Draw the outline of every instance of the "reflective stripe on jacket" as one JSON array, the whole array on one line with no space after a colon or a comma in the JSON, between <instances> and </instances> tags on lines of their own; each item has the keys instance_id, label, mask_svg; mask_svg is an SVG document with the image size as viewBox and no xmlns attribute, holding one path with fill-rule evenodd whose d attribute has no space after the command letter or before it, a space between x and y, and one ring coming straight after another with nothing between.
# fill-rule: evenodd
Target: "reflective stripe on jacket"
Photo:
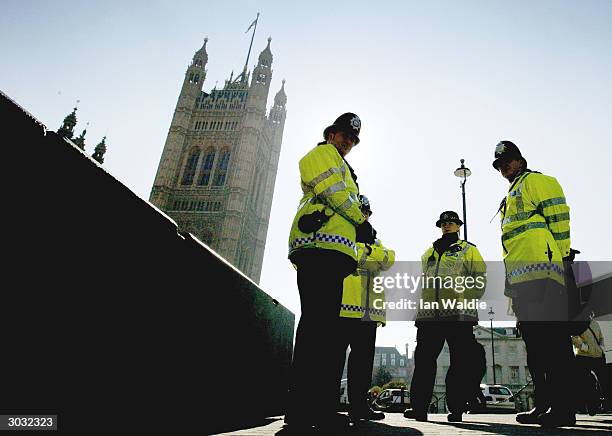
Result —
<instances>
[{"instance_id":1,"label":"reflective stripe on jacket","mask_svg":"<svg viewBox=\"0 0 612 436\"><path fill-rule=\"evenodd\" d=\"M388 270L393 264L395 260L395 252L383 246L382 242L378 238L372 246L369 256L365 244L357 242L358 258L358 265L356 271L344 279L344 284L340 317L353 318L362 318L367 315L373 321L377 321L384 325L386 320L385 311L383 307L384 300L384 290L375 290L373 281L380 271Z\"/></svg>"},{"instance_id":2,"label":"reflective stripe on jacket","mask_svg":"<svg viewBox=\"0 0 612 436\"><path fill-rule=\"evenodd\" d=\"M357 260L356 233L355 226L366 220L360 209L357 186L352 177L347 164L332 144L323 144L315 147L300 160L299 164L303 196L292 224L289 239L289 257L298 250L316 248L337 250L350 256L353 260ZM330 218L320 229L313 233L302 233L298 227L298 221L303 216L323 209Z\"/></svg>"},{"instance_id":3,"label":"reflective stripe on jacket","mask_svg":"<svg viewBox=\"0 0 612 436\"><path fill-rule=\"evenodd\" d=\"M456 303L464 303L483 297L486 285L486 265L475 245L463 240L459 240L450 246L440 257L432 245L422 257L422 267L423 275L421 301L418 305L416 320L448 318L449 319L478 321L477 309L459 308ZM422 307L437 301L437 307Z\"/></svg>"},{"instance_id":4,"label":"reflective stripe on jacket","mask_svg":"<svg viewBox=\"0 0 612 436\"><path fill-rule=\"evenodd\" d=\"M505 200L505 205L501 212L502 242L507 281L511 285L534 280L551 278L563 285L565 284L562 258L570 254L570 240L569 209L562 189L555 178L538 173L527 171L518 178L512 185Z\"/></svg>"}]
</instances>

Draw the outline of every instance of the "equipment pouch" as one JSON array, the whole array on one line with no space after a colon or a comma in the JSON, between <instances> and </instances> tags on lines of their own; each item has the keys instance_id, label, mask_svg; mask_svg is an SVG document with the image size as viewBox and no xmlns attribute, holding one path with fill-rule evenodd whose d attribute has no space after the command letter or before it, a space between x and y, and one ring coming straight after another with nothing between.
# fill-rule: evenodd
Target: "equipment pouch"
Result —
<instances>
[{"instance_id":1,"label":"equipment pouch","mask_svg":"<svg viewBox=\"0 0 612 436\"><path fill-rule=\"evenodd\" d=\"M315 211L309 214L304 214L298 221L298 226L299 230L303 233L313 233L319 230L331 217L325 214L324 210L319 211Z\"/></svg>"}]
</instances>

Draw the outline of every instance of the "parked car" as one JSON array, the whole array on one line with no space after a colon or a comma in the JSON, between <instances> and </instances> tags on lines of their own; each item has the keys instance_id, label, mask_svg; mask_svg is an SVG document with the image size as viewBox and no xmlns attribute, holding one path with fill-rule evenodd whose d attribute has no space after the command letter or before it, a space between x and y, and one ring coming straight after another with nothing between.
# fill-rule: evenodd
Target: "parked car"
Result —
<instances>
[{"instance_id":1,"label":"parked car","mask_svg":"<svg viewBox=\"0 0 612 436\"><path fill-rule=\"evenodd\" d=\"M485 397L487 410L494 410L514 412L516 408L513 392L508 387L501 385L494 385L480 384L480 388Z\"/></svg>"},{"instance_id":2,"label":"parked car","mask_svg":"<svg viewBox=\"0 0 612 436\"><path fill-rule=\"evenodd\" d=\"M410 408L410 393L408 389L400 389L395 388L383 390L373 402L372 406L375 410L391 412L403 412L408 408Z\"/></svg>"}]
</instances>

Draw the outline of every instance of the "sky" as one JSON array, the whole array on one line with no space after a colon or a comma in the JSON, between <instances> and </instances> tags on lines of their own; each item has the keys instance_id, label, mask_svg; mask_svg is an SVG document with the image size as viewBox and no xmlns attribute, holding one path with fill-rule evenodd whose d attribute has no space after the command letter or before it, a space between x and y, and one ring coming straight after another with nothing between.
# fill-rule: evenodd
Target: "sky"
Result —
<instances>
[{"instance_id":1,"label":"sky","mask_svg":"<svg viewBox=\"0 0 612 436\"><path fill-rule=\"evenodd\" d=\"M395 250L398 260L416 261L440 232L433 224L442 210L461 210L460 180L452 174L462 157L473 173L466 184L468 234L486 260L501 260L499 220L490 221L509 185L491 166L494 147L503 138L517 143L531 168L556 177L562 185L571 211L572 246L581 250L584 260L610 260L610 231L605 224L612 216L609 187L612 183L612 0L477 1L311 1L300 4L277 1L208 2L204 1L3 1L0 19L0 88L54 131L79 99L77 134L89 122L86 141L89 154L102 136L107 135L106 169L144 199L148 198L187 65L207 36L209 58L205 92L243 68L250 40L247 27L261 12L248 69L252 69L269 36L274 57L269 106L286 78L287 115L260 286L299 316L299 302L294 271L286 258L288 234L301 194L297 161L322 138L322 130L344 111L356 112L362 120L361 143L346 157L358 174L361 191L369 197L374 212L372 222L384 244ZM416 330L409 322L395 322L378 331L377 345L404 347L405 343L413 344Z\"/></svg>"}]
</instances>

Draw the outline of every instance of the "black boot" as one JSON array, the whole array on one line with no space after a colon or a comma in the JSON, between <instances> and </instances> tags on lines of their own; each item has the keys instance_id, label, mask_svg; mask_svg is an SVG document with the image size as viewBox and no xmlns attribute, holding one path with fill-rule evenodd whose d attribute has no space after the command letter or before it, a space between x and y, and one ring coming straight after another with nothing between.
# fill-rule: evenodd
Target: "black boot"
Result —
<instances>
[{"instance_id":1,"label":"black boot","mask_svg":"<svg viewBox=\"0 0 612 436\"><path fill-rule=\"evenodd\" d=\"M536 407L530 411L517 414L515 420L522 424L538 424L539 422L538 420L539 416L545 413L547 409L542 409Z\"/></svg>"},{"instance_id":2,"label":"black boot","mask_svg":"<svg viewBox=\"0 0 612 436\"><path fill-rule=\"evenodd\" d=\"M337 413L333 413L331 414L327 414L315 417L316 421L314 424L317 430L321 431L330 432L335 432L345 430L349 428L349 420L347 416L343 414Z\"/></svg>"},{"instance_id":3,"label":"black boot","mask_svg":"<svg viewBox=\"0 0 612 436\"><path fill-rule=\"evenodd\" d=\"M369 408L362 411L349 411L349 420L352 422L356 422L360 420L372 421L373 420L381 420L385 419L384 413L375 411Z\"/></svg>"},{"instance_id":4,"label":"black boot","mask_svg":"<svg viewBox=\"0 0 612 436\"><path fill-rule=\"evenodd\" d=\"M447 417L448 422L462 422L462 414L460 413L450 413Z\"/></svg>"},{"instance_id":5,"label":"black boot","mask_svg":"<svg viewBox=\"0 0 612 436\"><path fill-rule=\"evenodd\" d=\"M427 413L425 412L416 412L415 410L411 409L407 409L404 413L404 417L410 419L414 419L418 421L425 422L428 420L427 417Z\"/></svg>"},{"instance_id":6,"label":"black boot","mask_svg":"<svg viewBox=\"0 0 612 436\"><path fill-rule=\"evenodd\" d=\"M540 415L538 419L538 423L543 427L550 428L565 427L569 427L574 426L576 422L575 413L569 412L557 412L552 410Z\"/></svg>"}]
</instances>

